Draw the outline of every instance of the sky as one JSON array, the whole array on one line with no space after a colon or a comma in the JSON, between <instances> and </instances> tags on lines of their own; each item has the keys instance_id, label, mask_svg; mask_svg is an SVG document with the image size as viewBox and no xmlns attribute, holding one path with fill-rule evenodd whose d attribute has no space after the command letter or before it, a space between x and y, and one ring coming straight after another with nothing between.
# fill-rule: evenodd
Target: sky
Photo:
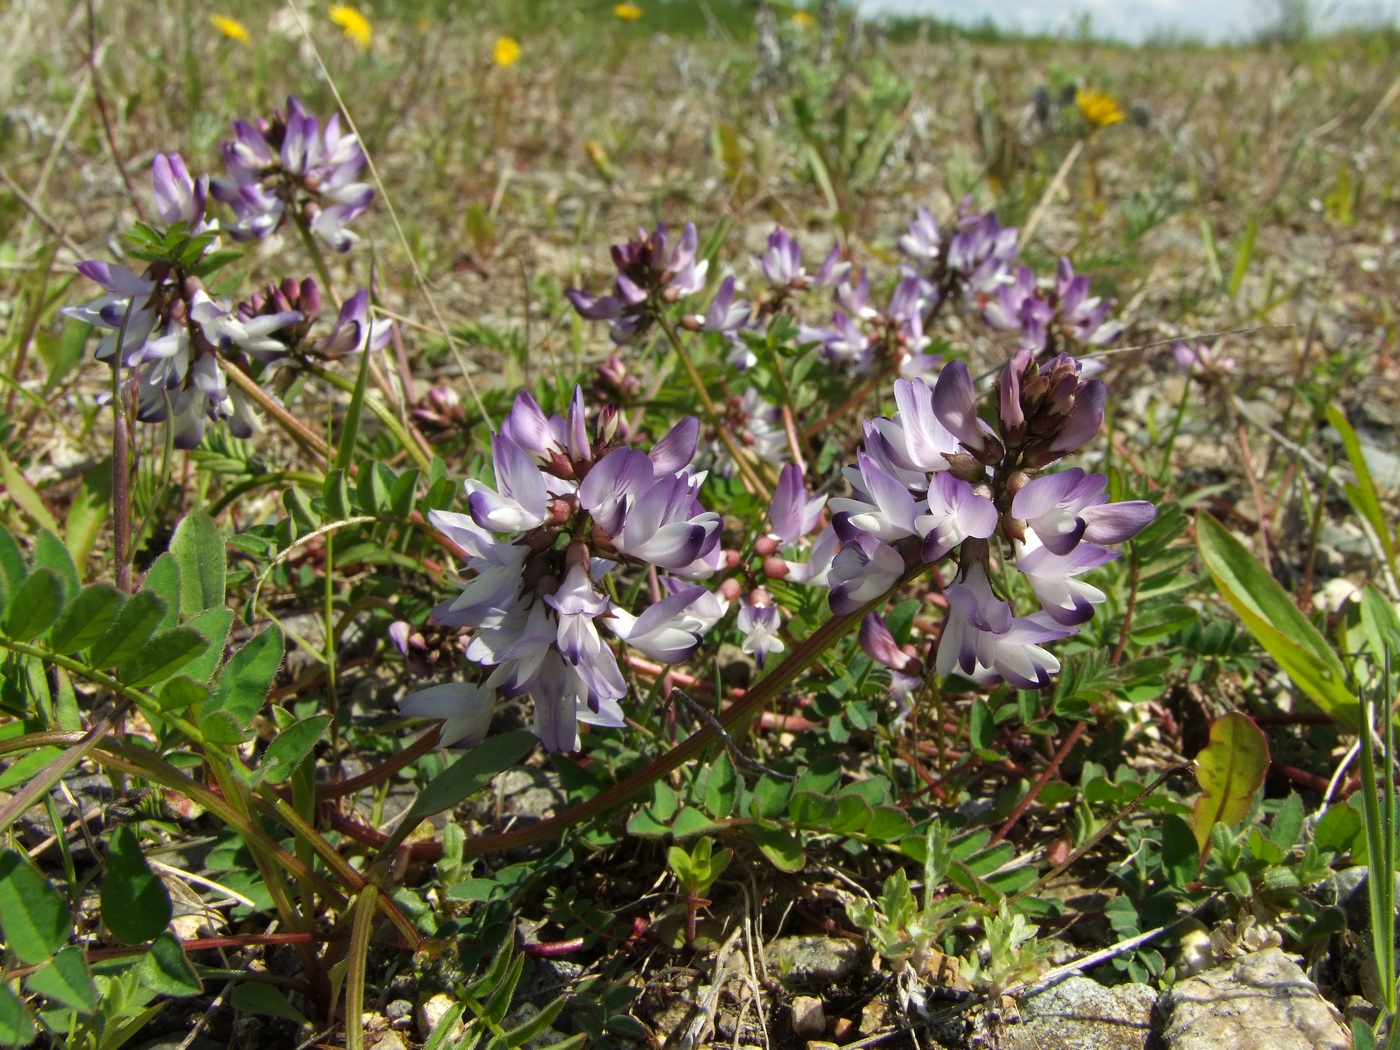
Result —
<instances>
[{"instance_id":1,"label":"sky","mask_svg":"<svg viewBox=\"0 0 1400 1050\"><path fill-rule=\"evenodd\" d=\"M861 10L872 15L882 11L922 14L971 25L989 18L1008 29L1072 33L1081 15L1090 15L1094 32L1137 43L1164 30L1213 42L1247 39L1278 19L1279 9L1289 2L1302 2L1318 14L1318 22L1325 27L1357 22L1394 21L1400 12L1400 0L1133 0L1127 4L1120 0L857 0Z\"/></svg>"}]
</instances>

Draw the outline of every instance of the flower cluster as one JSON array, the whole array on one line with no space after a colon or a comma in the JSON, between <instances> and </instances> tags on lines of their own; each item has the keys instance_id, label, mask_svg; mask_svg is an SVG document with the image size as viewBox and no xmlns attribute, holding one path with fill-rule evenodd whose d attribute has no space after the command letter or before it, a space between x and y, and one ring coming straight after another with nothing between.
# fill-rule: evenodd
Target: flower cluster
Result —
<instances>
[{"instance_id":1,"label":"flower cluster","mask_svg":"<svg viewBox=\"0 0 1400 1050\"><path fill-rule=\"evenodd\" d=\"M796 324L797 344L819 347L823 361L856 374L894 375L895 415L863 423L864 444L843 473L850 495L808 498L803 472L793 464L783 468L770 510L773 531L754 544L767 576L828 587L833 611L848 614L879 598L909 571L956 555L958 573L946 591L950 608L935 667L983 683L1004 680L1025 688L1044 685L1059 665L1043 644L1073 635L1106 597L1078 577L1119 555L1103 545L1128 540L1151 520L1155 510L1143 501L1108 505L1104 478L1074 470L1044 476L1040 472L1093 439L1103 423L1106 391L1093 363L1073 358L1064 348L1104 347L1122 334L1107 302L1090 295L1089 281L1062 258L1053 282L1043 286L1029 268L1015 265L1018 233L967 200L947 227L921 207L897 244L904 260L883 310L874 303L870 274L832 249L810 274L797 240L779 226L753 263L765 292L746 302L732 273L721 281L705 312L681 315L678 328L714 335L732 367L751 368L776 316L795 313L795 298L815 288L830 288L836 305L828 325ZM687 225L679 245L668 242L664 227L612 250L618 273L616 295L595 297L573 289L567 295L582 317L610 322L614 341L622 344L650 328L677 300L701 291L707 264L697 260L695 227ZM952 302L993 329L1018 332L1018 346L995 385L995 410L984 419L968 365L930 353L932 322ZM721 426L775 465L788 451L778 412L749 387L741 397L727 397ZM780 614L761 587L753 587L735 618L747 651L760 660L782 647ZM911 654L898 655L878 621L863 631L864 641L907 687L923 670ZM993 564L1018 570L1041 609L1021 618L992 587Z\"/></svg>"},{"instance_id":2,"label":"flower cluster","mask_svg":"<svg viewBox=\"0 0 1400 1050\"><path fill-rule=\"evenodd\" d=\"M483 669L476 681L435 687L407 698L401 708L408 714L449 718L444 741L479 741L488 727L495 695L532 697L536 732L550 750L570 751L579 747L578 722L621 727L627 687L603 629L652 659L667 664L685 660L724 610L705 587L686 582L709 576L722 564L720 516L703 510L696 497L703 476L691 471L700 425L686 416L645 454L617 442L615 409L605 407L590 439L581 389L576 388L567 417L547 416L527 393L520 394L492 442L495 488L471 479L465 483L467 513L433 512L431 522L466 553L469 578L460 594L433 610L438 624L472 629L466 657ZM636 616L613 599L608 576L622 565L651 566L670 574L657 578L651 605Z\"/></svg>"},{"instance_id":3,"label":"flower cluster","mask_svg":"<svg viewBox=\"0 0 1400 1050\"><path fill-rule=\"evenodd\" d=\"M117 368L130 369L139 422L171 422L176 448L191 449L201 442L207 423L225 421L236 438L254 434L254 416L242 392L228 384L220 359L247 372L254 361L268 366L296 354L336 357L382 347L391 335L387 325L369 321L367 292L360 290L345 303L330 334L313 340L308 334L320 311L320 292L313 281L288 280L236 305L231 299L212 297L205 285L206 263L216 246L217 225L205 219L209 179L193 179L178 154L157 155L152 168L156 212L170 229L151 244L157 257L140 275L115 264L94 260L78 264L79 272L102 287L104 295L89 303L62 311L103 331L95 357Z\"/></svg>"},{"instance_id":4,"label":"flower cluster","mask_svg":"<svg viewBox=\"0 0 1400 1050\"><path fill-rule=\"evenodd\" d=\"M1197 341L1194 345L1179 341L1171 343L1170 353L1175 366L1182 372L1208 386L1219 383L1236 369L1236 362L1234 358L1220 355L1207 343Z\"/></svg>"},{"instance_id":5,"label":"flower cluster","mask_svg":"<svg viewBox=\"0 0 1400 1050\"><path fill-rule=\"evenodd\" d=\"M787 309L793 295L815 288L831 288L835 307L826 325L798 324L799 344L820 346L825 362L863 376L889 369L901 377L935 375L942 359L928 350L933 341L928 332L941 309L951 301L964 301L989 328L1019 331L1019 345L1050 357L1066 346L1104 347L1119 339L1123 326L1110 317L1111 304L1089 294L1089 278L1076 274L1068 260L1061 258L1054 281L1043 289L1029 267L1013 267L1017 249L1017 230L1003 227L993 213L976 211L969 197L961 203L955 223L943 228L928 208L920 207L897 245L905 260L882 311L874 302L869 272L842 257L839 246L832 248L814 273L806 272L801 244L780 226L774 229L753 263L767 289L766 297L749 302L739 296L735 274L722 279L705 313L682 316L681 328L721 335L728 345L727 364L744 371L759 363L747 337L762 337L771 318ZM612 250L619 272L615 296L592 296L572 288L566 295L584 318L610 321L613 340L623 344L643 332L661 308L702 289L706 262L695 263L695 229L688 225L681 244L668 253L664 227Z\"/></svg>"},{"instance_id":6,"label":"flower cluster","mask_svg":"<svg viewBox=\"0 0 1400 1050\"><path fill-rule=\"evenodd\" d=\"M1041 368L1028 350L1020 350L1008 361L997 383L995 426L980 418L972 375L963 362L948 363L931 386L919 379L895 382L896 415L865 423L865 442L855 465L845 471L855 496L830 501L833 527L842 543L826 575L834 612L851 612L883 594L910 567L958 553L958 576L945 590L950 612L937 648L937 673L957 673L981 685L1004 680L1022 688L1043 687L1060 664L1043 645L1075 634L1106 595L1077 577L1119 556L1103 545L1129 540L1151 521L1156 511L1147 501L1108 502L1105 477L1073 468L1045 475L1037 472L1092 440L1103 422L1106 390L1102 381L1083 378L1080 363L1063 353ZM994 592L989 575L995 536L1010 545L1011 563L1025 578L1041 609L1027 617L1015 616L1010 602ZM871 642L894 672L909 675L909 660Z\"/></svg>"},{"instance_id":7,"label":"flower cluster","mask_svg":"<svg viewBox=\"0 0 1400 1050\"><path fill-rule=\"evenodd\" d=\"M990 327L1003 330L1019 330L1021 346L1039 354L1064 341L1076 342L1091 346L1106 346L1116 341L1122 333L1122 324L1109 317L1110 305L1099 298L1089 296L1089 281L1085 275L1076 275L1069 260L1061 257L1053 287L1045 291L1040 288L1032 271L1026 267L1019 267L1011 281L1000 286L994 296L988 298L983 308L983 318Z\"/></svg>"},{"instance_id":8,"label":"flower cluster","mask_svg":"<svg viewBox=\"0 0 1400 1050\"><path fill-rule=\"evenodd\" d=\"M232 124L234 139L222 144L227 177L213 179L209 193L232 208L238 220L227 230L237 241L264 237L276 230L289 214L326 241L334 250L346 252L358 239L345 227L366 209L374 195L371 186L359 181L368 161L356 135L341 132L339 114L331 115L323 129L318 118L306 112L297 96L288 98L287 112L253 123L237 119Z\"/></svg>"},{"instance_id":9,"label":"flower cluster","mask_svg":"<svg viewBox=\"0 0 1400 1050\"><path fill-rule=\"evenodd\" d=\"M659 224L650 235L640 228L637 237L624 244L612 246L611 255L617 271L615 296L590 295L578 289L567 289L566 295L577 312L588 320L609 320L611 339L618 344L627 343L646 332L664 309L682 298L695 294L703 288L709 262L697 259L698 239L694 223L688 223L677 242L669 238L664 224Z\"/></svg>"}]
</instances>

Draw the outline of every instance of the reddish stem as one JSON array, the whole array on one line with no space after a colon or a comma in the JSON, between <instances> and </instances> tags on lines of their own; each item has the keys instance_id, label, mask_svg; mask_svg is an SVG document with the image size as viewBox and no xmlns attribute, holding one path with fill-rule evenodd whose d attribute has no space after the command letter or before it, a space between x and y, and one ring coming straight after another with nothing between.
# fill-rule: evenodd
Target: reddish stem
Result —
<instances>
[{"instance_id":1,"label":"reddish stem","mask_svg":"<svg viewBox=\"0 0 1400 1050\"><path fill-rule=\"evenodd\" d=\"M1326 778L1284 763L1273 761L1270 766L1275 770L1295 783L1307 789L1323 795L1328 790L1329 782Z\"/></svg>"},{"instance_id":2,"label":"reddish stem","mask_svg":"<svg viewBox=\"0 0 1400 1050\"><path fill-rule=\"evenodd\" d=\"M1030 790L1013 811L1007 820L992 837L987 846L994 846L1003 840L1016 824L1044 787L1055 775L1063 761L1086 728L1087 723L1081 719L1072 727L1064 742L1037 779Z\"/></svg>"},{"instance_id":3,"label":"reddish stem","mask_svg":"<svg viewBox=\"0 0 1400 1050\"><path fill-rule=\"evenodd\" d=\"M535 958L547 958L563 956L582 950L585 938L580 937L557 942L527 942L521 947L524 955Z\"/></svg>"}]
</instances>

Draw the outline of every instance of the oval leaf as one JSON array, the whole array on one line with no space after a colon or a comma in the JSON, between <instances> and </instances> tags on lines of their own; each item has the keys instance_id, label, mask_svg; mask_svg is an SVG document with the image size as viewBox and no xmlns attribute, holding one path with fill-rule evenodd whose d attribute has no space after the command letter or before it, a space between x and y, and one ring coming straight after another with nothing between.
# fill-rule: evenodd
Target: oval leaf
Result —
<instances>
[{"instance_id":1,"label":"oval leaf","mask_svg":"<svg viewBox=\"0 0 1400 1050\"><path fill-rule=\"evenodd\" d=\"M206 649L207 642L203 635L189 627L178 627L156 633L142 650L118 669L125 684L136 687L160 684Z\"/></svg>"},{"instance_id":2,"label":"oval leaf","mask_svg":"<svg viewBox=\"0 0 1400 1050\"><path fill-rule=\"evenodd\" d=\"M81 585L76 566L66 546L54 533L46 529L40 531L35 538L35 543L33 563L35 568L46 567L53 569L64 580L68 593L76 595Z\"/></svg>"},{"instance_id":3,"label":"oval leaf","mask_svg":"<svg viewBox=\"0 0 1400 1050\"><path fill-rule=\"evenodd\" d=\"M251 779L256 783L263 780L275 784L285 781L325 734L331 722L331 715L320 715L297 722L280 733L267 748L260 765Z\"/></svg>"},{"instance_id":4,"label":"oval leaf","mask_svg":"<svg viewBox=\"0 0 1400 1050\"><path fill-rule=\"evenodd\" d=\"M0 928L10 949L23 964L32 965L48 962L68 940L71 924L71 914L67 905L49 882L35 870L16 851L6 850L0 857Z\"/></svg>"},{"instance_id":5,"label":"oval leaf","mask_svg":"<svg viewBox=\"0 0 1400 1050\"><path fill-rule=\"evenodd\" d=\"M166 887L151 870L142 852L137 836L129 827L119 826L113 834L108 857L107 870L101 893L101 911L103 920L115 938L127 944L139 944L152 939L165 930L172 918L172 906Z\"/></svg>"},{"instance_id":6,"label":"oval leaf","mask_svg":"<svg viewBox=\"0 0 1400 1050\"><path fill-rule=\"evenodd\" d=\"M794 834L778 827L755 823L747 829L747 833L759 846L761 851L775 867L784 872L793 873L801 871L805 864L805 858L800 841Z\"/></svg>"},{"instance_id":7,"label":"oval leaf","mask_svg":"<svg viewBox=\"0 0 1400 1050\"><path fill-rule=\"evenodd\" d=\"M63 949L54 957L52 962L31 974L25 981L27 988L33 993L43 995L51 1001L67 1006L83 1014L92 1014L97 1010L96 996L91 975L82 949L75 945Z\"/></svg>"},{"instance_id":8,"label":"oval leaf","mask_svg":"<svg viewBox=\"0 0 1400 1050\"><path fill-rule=\"evenodd\" d=\"M134 595L124 603L111 627L94 642L87 657L92 666L103 669L122 664L142 649L165 616L166 606L165 601L153 593L143 590Z\"/></svg>"},{"instance_id":9,"label":"oval leaf","mask_svg":"<svg viewBox=\"0 0 1400 1050\"><path fill-rule=\"evenodd\" d=\"M165 602L165 611L162 619L157 626L160 631L174 627L178 621L180 609L181 580L179 564L171 554L167 552L162 554L153 562L142 583L141 590L159 596Z\"/></svg>"},{"instance_id":10,"label":"oval leaf","mask_svg":"<svg viewBox=\"0 0 1400 1050\"><path fill-rule=\"evenodd\" d=\"M0 985L0 1046L26 1046L36 1033L33 1020L22 1000L6 985Z\"/></svg>"},{"instance_id":11,"label":"oval leaf","mask_svg":"<svg viewBox=\"0 0 1400 1050\"><path fill-rule=\"evenodd\" d=\"M1191 814L1193 832L1203 856L1213 827L1217 822L1233 827L1248 814L1254 794L1262 783L1269 764L1270 754L1266 736L1248 717L1238 712L1229 712L1211 725L1209 744L1195 758L1195 771L1202 793Z\"/></svg>"},{"instance_id":12,"label":"oval leaf","mask_svg":"<svg viewBox=\"0 0 1400 1050\"><path fill-rule=\"evenodd\" d=\"M115 622L124 602L123 594L110 584L95 584L82 590L62 610L49 635L49 646L63 655L76 653L92 644Z\"/></svg>"},{"instance_id":13,"label":"oval leaf","mask_svg":"<svg viewBox=\"0 0 1400 1050\"><path fill-rule=\"evenodd\" d=\"M222 605L197 614L187 621L184 626L199 632L206 641L206 649L182 670L185 675L199 682L208 682L222 661L225 647L234 616L234 611Z\"/></svg>"},{"instance_id":14,"label":"oval leaf","mask_svg":"<svg viewBox=\"0 0 1400 1050\"><path fill-rule=\"evenodd\" d=\"M199 512L186 516L180 523L171 541L170 552L179 564L181 583L180 610L187 617L225 605L226 556L224 540L215 522L206 514Z\"/></svg>"},{"instance_id":15,"label":"oval leaf","mask_svg":"<svg viewBox=\"0 0 1400 1050\"><path fill-rule=\"evenodd\" d=\"M62 576L49 567L41 567L32 572L11 596L5 619L5 634L19 641L28 641L37 637L50 627L57 618L66 600L67 589Z\"/></svg>"},{"instance_id":16,"label":"oval leaf","mask_svg":"<svg viewBox=\"0 0 1400 1050\"><path fill-rule=\"evenodd\" d=\"M730 816L736 804L738 795L738 778L733 764L728 754L723 752L711 767L705 790L705 808L713 817L722 818Z\"/></svg>"},{"instance_id":17,"label":"oval leaf","mask_svg":"<svg viewBox=\"0 0 1400 1050\"><path fill-rule=\"evenodd\" d=\"M165 930L156 937L149 950L137 963L137 968L142 984L162 995L173 997L187 996L199 994L203 989L202 983L188 960L181 942L171 933Z\"/></svg>"},{"instance_id":18,"label":"oval leaf","mask_svg":"<svg viewBox=\"0 0 1400 1050\"><path fill-rule=\"evenodd\" d=\"M251 639L234 654L218 677L213 693L201 710L200 726L213 741L220 743L236 743L242 740L244 732L262 708L283 656L283 637L279 628L273 626Z\"/></svg>"}]
</instances>

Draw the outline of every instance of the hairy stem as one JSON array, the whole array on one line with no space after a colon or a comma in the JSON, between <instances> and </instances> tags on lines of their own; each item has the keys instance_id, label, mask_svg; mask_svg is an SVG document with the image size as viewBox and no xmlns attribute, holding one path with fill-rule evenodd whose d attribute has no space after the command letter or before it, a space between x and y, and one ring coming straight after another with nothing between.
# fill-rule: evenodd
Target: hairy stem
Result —
<instances>
[{"instance_id":1,"label":"hairy stem","mask_svg":"<svg viewBox=\"0 0 1400 1050\"><path fill-rule=\"evenodd\" d=\"M766 501L771 499L771 492L757 473L746 450L742 449L727 428L696 367L673 324L664 314L658 313L658 321L680 361L700 399L710 426L725 445L747 487Z\"/></svg>"}]
</instances>

